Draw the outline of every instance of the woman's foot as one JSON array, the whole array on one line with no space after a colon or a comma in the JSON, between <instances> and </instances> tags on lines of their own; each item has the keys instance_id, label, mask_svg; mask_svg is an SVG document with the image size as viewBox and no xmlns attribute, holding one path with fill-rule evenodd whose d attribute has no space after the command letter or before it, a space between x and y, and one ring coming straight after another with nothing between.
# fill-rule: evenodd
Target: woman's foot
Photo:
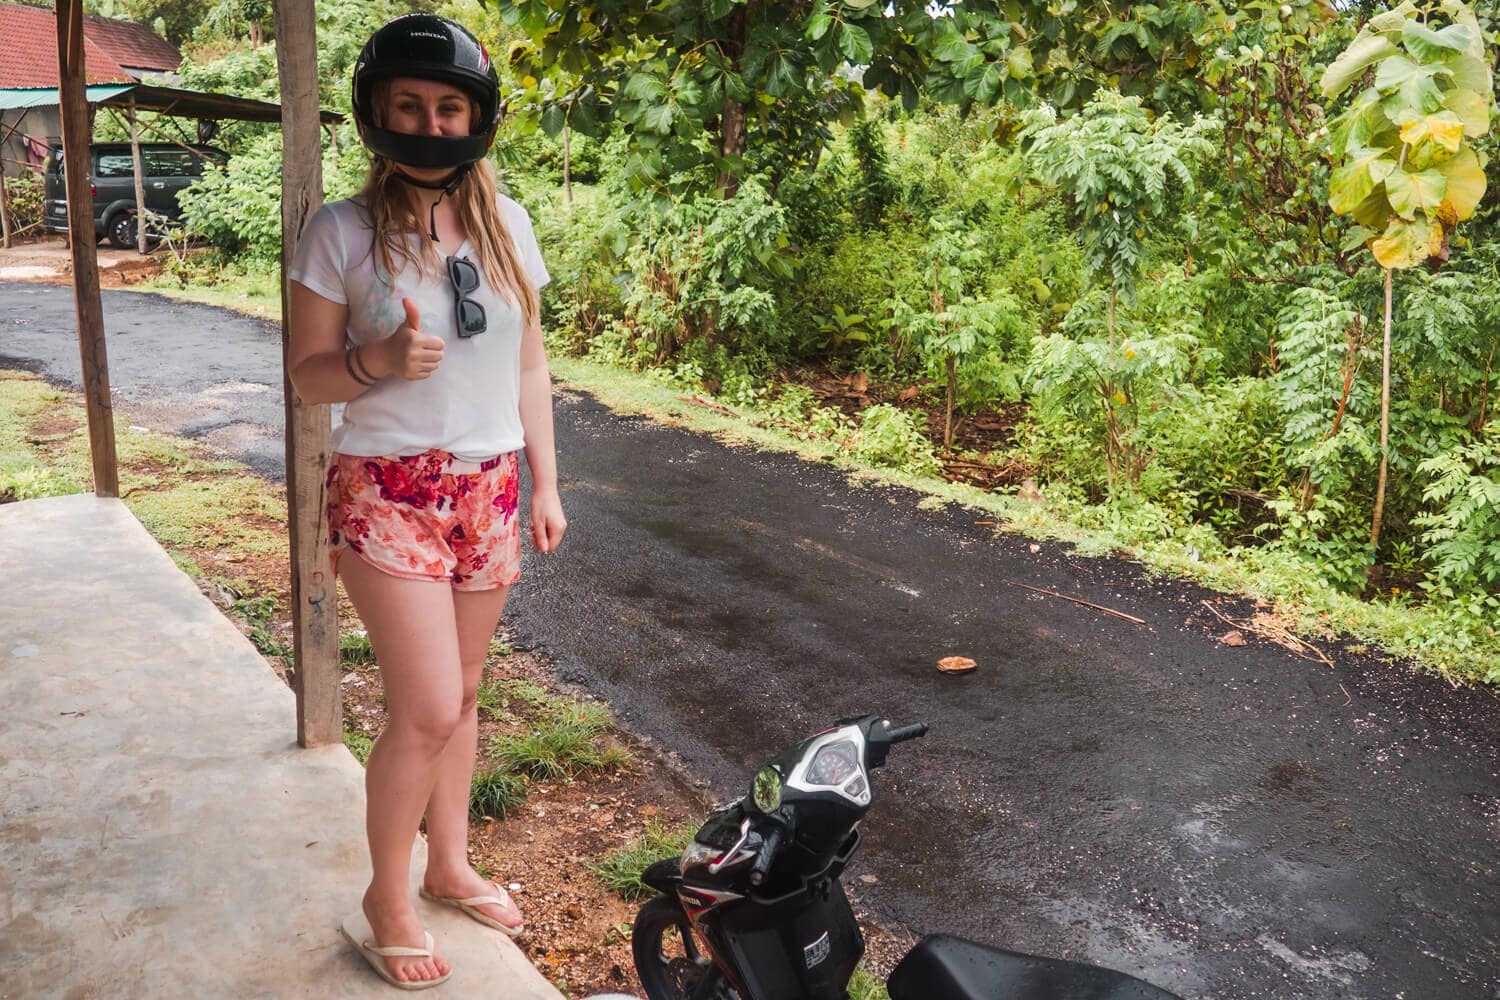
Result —
<instances>
[{"instance_id":1,"label":"woman's foot","mask_svg":"<svg viewBox=\"0 0 1500 1000\"><path fill-rule=\"evenodd\" d=\"M385 901L375 897L367 890L362 903L362 909L374 933L376 944L381 947L401 946L423 948L425 944L425 931L409 898L404 896L399 900ZM415 982L439 978L450 973L451 966L434 945L432 958L412 957L390 957L382 959L395 979L404 982Z\"/></svg>"},{"instance_id":2,"label":"woman's foot","mask_svg":"<svg viewBox=\"0 0 1500 1000\"><path fill-rule=\"evenodd\" d=\"M523 926L524 919L519 909L503 888L481 876L467 864L455 871L439 871L429 866L422 887L426 894L441 899L463 899L488 896L499 896L505 903L476 905L472 908L510 929L517 929Z\"/></svg>"}]
</instances>

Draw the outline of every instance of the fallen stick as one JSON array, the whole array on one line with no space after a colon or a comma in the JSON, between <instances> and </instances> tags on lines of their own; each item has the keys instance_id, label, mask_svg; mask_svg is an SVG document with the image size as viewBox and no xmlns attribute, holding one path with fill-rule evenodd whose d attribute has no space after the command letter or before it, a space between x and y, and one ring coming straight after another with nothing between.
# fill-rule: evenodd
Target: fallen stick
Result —
<instances>
[{"instance_id":1,"label":"fallen stick","mask_svg":"<svg viewBox=\"0 0 1500 1000\"><path fill-rule=\"evenodd\" d=\"M695 395L693 396L680 396L676 398L680 401L687 402L713 410L726 415L735 416L735 412L726 407Z\"/></svg>"},{"instance_id":2,"label":"fallen stick","mask_svg":"<svg viewBox=\"0 0 1500 1000\"><path fill-rule=\"evenodd\" d=\"M1113 609L1071 596L1021 583L1009 582L1010 586L1024 589L1079 604L1112 616L1117 617L1141 625L1147 625L1145 620Z\"/></svg>"}]
</instances>

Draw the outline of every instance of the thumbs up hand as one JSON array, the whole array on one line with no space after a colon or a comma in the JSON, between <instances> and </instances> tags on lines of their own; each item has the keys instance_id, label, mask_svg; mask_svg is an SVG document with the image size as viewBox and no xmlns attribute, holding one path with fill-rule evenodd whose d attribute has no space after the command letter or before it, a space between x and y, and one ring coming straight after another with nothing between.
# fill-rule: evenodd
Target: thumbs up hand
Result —
<instances>
[{"instance_id":1,"label":"thumbs up hand","mask_svg":"<svg viewBox=\"0 0 1500 1000\"><path fill-rule=\"evenodd\" d=\"M440 337L425 335L420 331L420 317L418 308L410 298L402 298L405 320L392 334L379 342L389 372L408 380L426 379L437 369L443 358L444 342Z\"/></svg>"}]
</instances>

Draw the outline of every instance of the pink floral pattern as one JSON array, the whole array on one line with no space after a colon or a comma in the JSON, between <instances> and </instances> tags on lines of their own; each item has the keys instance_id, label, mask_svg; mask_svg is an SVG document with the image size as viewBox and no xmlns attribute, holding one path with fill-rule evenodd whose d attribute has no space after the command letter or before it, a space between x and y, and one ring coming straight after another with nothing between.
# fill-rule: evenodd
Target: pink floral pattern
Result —
<instances>
[{"instance_id":1,"label":"pink floral pattern","mask_svg":"<svg viewBox=\"0 0 1500 1000\"><path fill-rule=\"evenodd\" d=\"M448 582L457 590L483 590L510 585L520 577L520 545L517 521L519 482L517 454L513 451L479 463L461 461L445 451L432 450L413 456L371 457L336 454L327 475L327 510L334 563L346 547L377 568L397 577Z\"/></svg>"}]
</instances>

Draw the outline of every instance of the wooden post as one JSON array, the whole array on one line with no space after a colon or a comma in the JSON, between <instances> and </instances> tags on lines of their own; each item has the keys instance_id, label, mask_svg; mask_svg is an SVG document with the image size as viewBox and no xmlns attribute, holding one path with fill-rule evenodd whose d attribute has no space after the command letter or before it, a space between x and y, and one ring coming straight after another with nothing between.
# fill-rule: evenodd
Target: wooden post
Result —
<instances>
[{"instance_id":1,"label":"wooden post","mask_svg":"<svg viewBox=\"0 0 1500 1000\"><path fill-rule=\"evenodd\" d=\"M302 231L322 202L321 155L316 56L316 22L313 0L274 0L283 138L282 197L282 289L284 393L286 412L286 466L295 665L294 683L297 705L298 742L305 747L342 741L336 581L330 568L323 498L324 478L329 459L330 407L306 404L298 398L285 372L289 349L290 287L287 273Z\"/></svg>"},{"instance_id":2,"label":"wooden post","mask_svg":"<svg viewBox=\"0 0 1500 1000\"><path fill-rule=\"evenodd\" d=\"M90 128L85 86L85 66L82 24L82 0L57 0L56 12L66 192L75 299L95 490L99 497L119 497L117 462L94 232L89 154Z\"/></svg>"},{"instance_id":3,"label":"wooden post","mask_svg":"<svg viewBox=\"0 0 1500 1000\"><path fill-rule=\"evenodd\" d=\"M147 236L145 220L146 202L145 197L143 160L139 144L139 131L137 127L137 111L133 97L128 106L128 119L134 171L134 184L136 203L136 231L138 252L144 256L147 251Z\"/></svg>"},{"instance_id":4,"label":"wooden post","mask_svg":"<svg viewBox=\"0 0 1500 1000\"><path fill-rule=\"evenodd\" d=\"M3 158L0 158L0 246L6 249L11 248L12 227L8 202L9 198L5 178L5 170Z\"/></svg>"}]
</instances>

